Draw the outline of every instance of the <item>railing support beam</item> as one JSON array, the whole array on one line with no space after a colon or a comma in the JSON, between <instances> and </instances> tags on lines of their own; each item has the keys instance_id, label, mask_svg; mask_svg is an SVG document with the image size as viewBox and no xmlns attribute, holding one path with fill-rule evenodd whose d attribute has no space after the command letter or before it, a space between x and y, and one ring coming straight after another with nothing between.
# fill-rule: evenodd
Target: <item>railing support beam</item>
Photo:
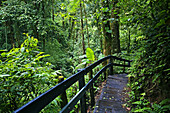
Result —
<instances>
[{"instance_id":1,"label":"railing support beam","mask_svg":"<svg viewBox=\"0 0 170 113\"><path fill-rule=\"evenodd\" d=\"M104 80L106 80L106 71L104 71Z\"/></svg>"},{"instance_id":2,"label":"railing support beam","mask_svg":"<svg viewBox=\"0 0 170 113\"><path fill-rule=\"evenodd\" d=\"M63 108L68 102L66 92L65 90L60 96L61 100L62 100L60 104L60 107ZM64 77L63 76L59 76L58 80L59 78L59 83L63 81L64 81Z\"/></svg>"},{"instance_id":3,"label":"railing support beam","mask_svg":"<svg viewBox=\"0 0 170 113\"><path fill-rule=\"evenodd\" d=\"M125 71L125 66L123 68L123 74ZM125 61L124 60L124 65L125 65Z\"/></svg>"},{"instance_id":4,"label":"railing support beam","mask_svg":"<svg viewBox=\"0 0 170 113\"><path fill-rule=\"evenodd\" d=\"M84 93L84 96L80 99L81 113L87 113L86 106L86 95ZM81 90L85 85L85 80L83 75L79 80L79 90ZM83 70L81 69L77 70L79 71Z\"/></svg>"},{"instance_id":5,"label":"railing support beam","mask_svg":"<svg viewBox=\"0 0 170 113\"><path fill-rule=\"evenodd\" d=\"M130 68L130 61L128 61L128 65Z\"/></svg>"},{"instance_id":6,"label":"railing support beam","mask_svg":"<svg viewBox=\"0 0 170 113\"><path fill-rule=\"evenodd\" d=\"M111 68L109 69L110 73L108 74L113 75L113 65L109 67ZM113 62L112 56L109 60L109 63L112 64Z\"/></svg>"},{"instance_id":7,"label":"railing support beam","mask_svg":"<svg viewBox=\"0 0 170 113\"><path fill-rule=\"evenodd\" d=\"M90 89L90 93L91 101L91 109L95 104L94 93L93 84ZM92 69L89 73L89 75L90 81L93 77L92 75L93 73Z\"/></svg>"}]
</instances>

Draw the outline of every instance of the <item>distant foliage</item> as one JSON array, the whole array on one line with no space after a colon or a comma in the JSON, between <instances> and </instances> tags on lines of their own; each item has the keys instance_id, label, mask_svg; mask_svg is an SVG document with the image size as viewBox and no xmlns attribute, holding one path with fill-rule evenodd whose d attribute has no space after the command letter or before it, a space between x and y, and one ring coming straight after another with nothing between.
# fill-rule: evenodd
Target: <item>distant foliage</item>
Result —
<instances>
[{"instance_id":1,"label":"distant foliage","mask_svg":"<svg viewBox=\"0 0 170 113\"><path fill-rule=\"evenodd\" d=\"M0 86L0 112L9 112L15 110L28 102L36 97L40 94L49 89L52 84L56 84L57 80L54 78L58 76L54 72L53 74L52 66L50 63L41 61L42 58L49 56L50 55L44 55L44 52L39 52L38 45L37 47L38 42L37 38L29 37L27 33L27 38L21 46L20 48L14 48L7 52L2 53L0 57L0 77L1 81Z\"/></svg>"},{"instance_id":2,"label":"distant foliage","mask_svg":"<svg viewBox=\"0 0 170 113\"><path fill-rule=\"evenodd\" d=\"M132 112L147 112L148 110L153 111L157 113L169 112L170 109L166 107L170 105L169 101L165 105L161 105L161 102L165 100L170 98L170 93L169 89L170 83L170 78L169 74L170 66L170 55L169 57L170 49L169 45L170 41L170 36L168 31L169 29L169 19L168 0L155 1L151 0L144 1L142 0L138 0L136 1L132 1L128 2L129 7L126 8L129 23L131 23L132 28L140 30L140 34L136 41L136 52L134 49L133 58L135 55L135 59L131 68L131 74L129 75L130 79L129 85L131 89L130 93L129 93ZM126 2L124 5L126 6Z\"/></svg>"}]
</instances>

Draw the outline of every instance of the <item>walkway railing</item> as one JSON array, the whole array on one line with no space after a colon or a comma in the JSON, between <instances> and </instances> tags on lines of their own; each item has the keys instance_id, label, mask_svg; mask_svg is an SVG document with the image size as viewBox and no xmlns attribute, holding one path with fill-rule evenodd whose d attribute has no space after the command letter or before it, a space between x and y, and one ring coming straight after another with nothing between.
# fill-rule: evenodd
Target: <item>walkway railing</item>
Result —
<instances>
[{"instance_id":1,"label":"walkway railing","mask_svg":"<svg viewBox=\"0 0 170 113\"><path fill-rule=\"evenodd\" d=\"M80 99L81 113L85 113L87 112L86 105L86 99L85 92L87 92L89 88L90 89L91 105L92 108L95 104L94 93L93 89L93 85L94 83L101 74L106 71L107 68L109 68L109 74L112 75L113 73L113 65L115 66L130 67L130 63L131 61L120 58L113 56L108 56L99 60L87 67L81 70L77 73L71 76L65 80L55 86L39 96L29 102L20 108L13 112L14 113L37 113L39 112L46 106L51 102L58 96L62 94L66 93L66 89L68 88L76 82L79 81L79 92L64 106L60 112L61 113L69 113L77 103ZM95 75L93 78L92 73L92 69L94 68L103 62L109 60L109 64L105 66L99 71ZM85 84L85 80L84 77L89 71L90 73L90 78L91 78L87 84ZM121 64L113 63L113 60L117 60L125 62ZM127 62L128 64L125 63Z\"/></svg>"}]
</instances>

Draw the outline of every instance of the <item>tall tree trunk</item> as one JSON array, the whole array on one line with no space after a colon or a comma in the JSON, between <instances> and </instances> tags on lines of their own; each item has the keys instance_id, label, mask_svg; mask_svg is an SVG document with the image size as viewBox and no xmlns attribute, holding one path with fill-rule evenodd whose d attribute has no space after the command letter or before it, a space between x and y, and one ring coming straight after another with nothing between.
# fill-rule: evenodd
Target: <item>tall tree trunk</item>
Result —
<instances>
[{"instance_id":1,"label":"tall tree trunk","mask_svg":"<svg viewBox=\"0 0 170 113\"><path fill-rule=\"evenodd\" d=\"M85 45L84 38L83 25L83 18L82 9L82 5L81 0L80 1L80 8L81 20L81 27L82 39L83 52L84 55L85 53Z\"/></svg>"},{"instance_id":2,"label":"tall tree trunk","mask_svg":"<svg viewBox=\"0 0 170 113\"><path fill-rule=\"evenodd\" d=\"M104 50L103 45L103 35L101 29L102 25L101 27L101 24L98 24L102 21L100 16L95 19L97 20L97 26L99 33L98 31L98 35L100 38L100 49L103 54L103 48ZM100 2L97 2L96 7L96 9L97 7L99 11L100 9ZM101 16L103 16L103 13L101 13L102 15Z\"/></svg>"},{"instance_id":3,"label":"tall tree trunk","mask_svg":"<svg viewBox=\"0 0 170 113\"><path fill-rule=\"evenodd\" d=\"M104 22L104 18L102 20L102 26L104 39L103 40L103 53L106 57L106 39L105 41L106 34ZM104 6L102 0L101 2L101 6ZM104 62L103 65L104 66L108 63L106 62ZM103 18L104 16L103 12L101 12L102 16Z\"/></svg>"},{"instance_id":4,"label":"tall tree trunk","mask_svg":"<svg viewBox=\"0 0 170 113\"><path fill-rule=\"evenodd\" d=\"M106 11L102 13L103 17L102 24L103 29L104 41L104 47L103 54L106 56L111 55L111 46L112 42L111 31L110 33L111 30L110 23L108 19L110 18L110 14L109 11ZM107 1L103 1L102 4L103 8L108 8L109 10L109 1L111 0L105 0ZM106 61L101 65L105 66L108 62L109 61ZM105 75L107 78L108 74L108 71L106 71Z\"/></svg>"},{"instance_id":5,"label":"tall tree trunk","mask_svg":"<svg viewBox=\"0 0 170 113\"><path fill-rule=\"evenodd\" d=\"M52 0L52 19L54 22L54 0Z\"/></svg>"},{"instance_id":6,"label":"tall tree trunk","mask_svg":"<svg viewBox=\"0 0 170 113\"><path fill-rule=\"evenodd\" d=\"M89 37L88 24L87 20L87 16L85 8L85 4L84 0L82 0L83 2L84 11L86 24L86 29L88 42L88 47L90 47Z\"/></svg>"},{"instance_id":7,"label":"tall tree trunk","mask_svg":"<svg viewBox=\"0 0 170 113\"><path fill-rule=\"evenodd\" d=\"M7 44L8 46L8 41L7 28L7 22L5 22L5 34L6 46L6 50L8 50Z\"/></svg>"},{"instance_id":8,"label":"tall tree trunk","mask_svg":"<svg viewBox=\"0 0 170 113\"><path fill-rule=\"evenodd\" d=\"M104 18L103 16L103 28L104 38L105 36L104 41L104 55L106 56L111 55L111 45L112 39L111 34L110 30L111 32L110 22L108 20L110 17L109 11L105 11L103 14ZM109 0L105 0L107 1L102 3L104 8L108 8L109 10Z\"/></svg>"},{"instance_id":9,"label":"tall tree trunk","mask_svg":"<svg viewBox=\"0 0 170 113\"><path fill-rule=\"evenodd\" d=\"M35 24L32 24L32 26L33 32L35 37L39 40L39 36L38 29L37 27L39 22L37 18L37 20ZM34 5L35 9L37 9L36 14L37 16L40 8L40 3L35 3Z\"/></svg>"},{"instance_id":10,"label":"tall tree trunk","mask_svg":"<svg viewBox=\"0 0 170 113\"><path fill-rule=\"evenodd\" d=\"M19 29L18 23L16 18L15 20L17 21L15 22L13 28L14 26L14 37L17 43L16 42L16 47L19 47L20 45L20 39L19 35L19 31L18 27Z\"/></svg>"},{"instance_id":11,"label":"tall tree trunk","mask_svg":"<svg viewBox=\"0 0 170 113\"><path fill-rule=\"evenodd\" d=\"M43 26L45 26L45 21L44 23L45 19L45 3L44 2L46 1L42 1L42 6L43 18ZM45 51L45 33L43 36L43 51Z\"/></svg>"},{"instance_id":12,"label":"tall tree trunk","mask_svg":"<svg viewBox=\"0 0 170 113\"><path fill-rule=\"evenodd\" d=\"M7 22L7 26L10 27L8 29L9 31L8 36L10 40L12 48L13 47L15 47L15 43L13 42L15 42L14 39L14 33L13 29L14 31L12 24L13 26L13 22L14 21L10 20Z\"/></svg>"},{"instance_id":13,"label":"tall tree trunk","mask_svg":"<svg viewBox=\"0 0 170 113\"><path fill-rule=\"evenodd\" d=\"M127 50L128 55L130 52L130 41L131 43L130 34L130 28L128 28L128 43L127 47L128 45Z\"/></svg>"},{"instance_id":14,"label":"tall tree trunk","mask_svg":"<svg viewBox=\"0 0 170 113\"><path fill-rule=\"evenodd\" d=\"M117 43L116 41L117 45L117 53L120 53L121 52L120 45L120 41L119 28L119 24L120 20L118 19L120 19L118 15L119 13L119 7L115 6L116 11L117 12L115 16L116 17L115 28L115 33L116 35L115 34L116 38ZM118 3L118 0L115 0L115 5Z\"/></svg>"},{"instance_id":15,"label":"tall tree trunk","mask_svg":"<svg viewBox=\"0 0 170 113\"><path fill-rule=\"evenodd\" d=\"M98 35L100 38L100 47L102 53L103 51L103 42L101 30L101 25L100 27L99 22L97 22L97 26L99 33L98 31ZM98 21L99 21L99 20L98 19Z\"/></svg>"},{"instance_id":16,"label":"tall tree trunk","mask_svg":"<svg viewBox=\"0 0 170 113\"><path fill-rule=\"evenodd\" d=\"M112 31L113 43L112 47L113 51L112 49L112 54L117 53L121 52L120 51L120 41L119 36L120 38L119 33L119 18L118 14L119 12L118 7L116 7L117 2L118 4L118 0L113 1L113 0L112 1L112 5L113 4L111 12L111 19L112 23L111 21Z\"/></svg>"},{"instance_id":17,"label":"tall tree trunk","mask_svg":"<svg viewBox=\"0 0 170 113\"><path fill-rule=\"evenodd\" d=\"M74 29L73 32L72 41L73 39L73 45L72 50L74 53L74 47L76 35L76 29ZM73 55L74 55L74 54L73 53Z\"/></svg>"},{"instance_id":18,"label":"tall tree trunk","mask_svg":"<svg viewBox=\"0 0 170 113\"><path fill-rule=\"evenodd\" d=\"M68 39L71 39L73 30L74 28L74 23L75 19L72 19L70 16L69 21L70 26L69 30L69 34Z\"/></svg>"},{"instance_id":19,"label":"tall tree trunk","mask_svg":"<svg viewBox=\"0 0 170 113\"><path fill-rule=\"evenodd\" d=\"M62 21L63 19L62 23L63 29L66 30L66 27L64 17L62 17ZM64 12L64 10L60 8L61 12ZM64 1L66 0L61 0L62 3L66 2Z\"/></svg>"}]
</instances>

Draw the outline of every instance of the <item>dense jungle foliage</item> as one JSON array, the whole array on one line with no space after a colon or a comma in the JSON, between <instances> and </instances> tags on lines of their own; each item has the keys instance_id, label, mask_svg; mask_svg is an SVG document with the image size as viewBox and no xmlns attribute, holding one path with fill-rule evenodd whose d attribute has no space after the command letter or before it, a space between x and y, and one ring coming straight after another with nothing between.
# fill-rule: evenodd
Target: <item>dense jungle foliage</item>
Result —
<instances>
[{"instance_id":1,"label":"dense jungle foliage","mask_svg":"<svg viewBox=\"0 0 170 113\"><path fill-rule=\"evenodd\" d=\"M1 0L0 3L0 112L12 112L57 84L61 76L68 77L77 72L77 69L85 67L103 57L108 55L112 55L124 58L132 61L131 67L128 71L129 83L128 82L129 91L128 95L127 108L130 108L130 112L165 113L170 111L170 43L169 33L170 18L169 14L170 4L168 0ZM61 100L58 96L54 101L41 111L44 112L58 112L61 110L60 105ZM75 84L67 90L68 100L70 100L78 91L77 84ZM122 71L118 68L114 68L115 73L122 73ZM78 105L76 105L72 112L77 112ZM98 68L102 68L101 64ZM96 91L99 90L95 86Z\"/></svg>"}]
</instances>

